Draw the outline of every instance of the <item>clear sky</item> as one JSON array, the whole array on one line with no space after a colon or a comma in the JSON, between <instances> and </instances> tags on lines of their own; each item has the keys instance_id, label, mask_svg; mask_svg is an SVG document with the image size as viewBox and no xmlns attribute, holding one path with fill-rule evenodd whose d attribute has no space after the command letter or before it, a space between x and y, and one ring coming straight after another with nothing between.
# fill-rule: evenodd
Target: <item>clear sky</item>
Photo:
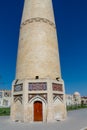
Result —
<instances>
[{"instance_id":1,"label":"clear sky","mask_svg":"<svg viewBox=\"0 0 87 130\"><path fill-rule=\"evenodd\" d=\"M57 28L59 45L60 59L62 75L62 77L65 83L66 93L71 94L72 94L76 91L80 92L82 96L83 95L87 95L87 0L53 0L53 4L55 16L55 19ZM0 89L11 89L11 84L15 77L16 60L19 32L19 28L20 24L24 0L0 0Z\"/></svg>"}]
</instances>

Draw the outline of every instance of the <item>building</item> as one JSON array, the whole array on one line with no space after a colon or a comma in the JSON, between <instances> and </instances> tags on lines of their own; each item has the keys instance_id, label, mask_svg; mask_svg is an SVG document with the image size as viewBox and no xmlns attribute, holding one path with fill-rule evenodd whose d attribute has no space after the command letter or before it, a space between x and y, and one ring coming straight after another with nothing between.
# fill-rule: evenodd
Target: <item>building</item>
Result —
<instances>
[{"instance_id":1,"label":"building","mask_svg":"<svg viewBox=\"0 0 87 130\"><path fill-rule=\"evenodd\" d=\"M73 95L67 94L66 97L66 105L68 106L72 106L74 103Z\"/></svg>"},{"instance_id":2,"label":"building","mask_svg":"<svg viewBox=\"0 0 87 130\"><path fill-rule=\"evenodd\" d=\"M0 90L0 107L10 107L11 103L11 91L9 90Z\"/></svg>"},{"instance_id":3,"label":"building","mask_svg":"<svg viewBox=\"0 0 87 130\"><path fill-rule=\"evenodd\" d=\"M60 63L59 57L58 44L56 30L53 11L52 2L51 0L25 0L24 7L21 24L20 29L19 43L17 59L16 73L16 77L12 85L12 96L11 115L11 119L14 121L33 122L37 121L48 122L55 122L58 120L62 120L66 118L66 111L65 92L64 83L62 77L61 78Z\"/></svg>"},{"instance_id":4,"label":"building","mask_svg":"<svg viewBox=\"0 0 87 130\"><path fill-rule=\"evenodd\" d=\"M75 92L73 95L67 94L66 97L66 105L69 106L77 105L81 105L81 96L79 92Z\"/></svg>"},{"instance_id":5,"label":"building","mask_svg":"<svg viewBox=\"0 0 87 130\"><path fill-rule=\"evenodd\" d=\"M73 95L74 103L76 105L81 105L81 96L79 92L75 92Z\"/></svg>"},{"instance_id":6,"label":"building","mask_svg":"<svg viewBox=\"0 0 87 130\"><path fill-rule=\"evenodd\" d=\"M82 96L81 99L81 104L83 105L87 105L87 96Z\"/></svg>"}]
</instances>

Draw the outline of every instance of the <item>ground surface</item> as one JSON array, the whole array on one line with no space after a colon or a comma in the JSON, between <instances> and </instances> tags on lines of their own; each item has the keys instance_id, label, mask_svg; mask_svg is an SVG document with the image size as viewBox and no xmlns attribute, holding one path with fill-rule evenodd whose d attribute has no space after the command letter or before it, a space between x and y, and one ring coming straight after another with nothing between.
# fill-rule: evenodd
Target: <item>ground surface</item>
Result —
<instances>
[{"instance_id":1,"label":"ground surface","mask_svg":"<svg viewBox=\"0 0 87 130\"><path fill-rule=\"evenodd\" d=\"M47 123L49 124L43 123L33 123L35 124L31 123L30 124L28 123L22 123L14 122L10 121L10 117L6 116L8 117L4 116L6 117L0 117L0 130L79 130L86 127L87 125L87 109L82 109L80 110L70 111L68 112L68 116L66 120L61 122L53 123Z\"/></svg>"}]
</instances>

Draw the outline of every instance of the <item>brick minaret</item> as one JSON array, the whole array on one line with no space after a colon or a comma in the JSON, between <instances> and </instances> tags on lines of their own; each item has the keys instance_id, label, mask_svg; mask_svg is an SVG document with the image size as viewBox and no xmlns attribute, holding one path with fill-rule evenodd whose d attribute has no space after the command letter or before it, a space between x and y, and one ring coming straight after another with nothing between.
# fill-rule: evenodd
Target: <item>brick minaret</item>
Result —
<instances>
[{"instance_id":1,"label":"brick minaret","mask_svg":"<svg viewBox=\"0 0 87 130\"><path fill-rule=\"evenodd\" d=\"M21 23L20 28L19 44L18 49L17 63L16 70L16 77L12 85L12 97L11 116L12 120L17 121L32 122L36 121L51 122L55 122L53 121L64 119L66 115L65 98L64 84L62 78L61 80L60 63L59 57L58 44L56 30L53 11L52 2L51 0L25 0L23 14Z\"/></svg>"}]
</instances>

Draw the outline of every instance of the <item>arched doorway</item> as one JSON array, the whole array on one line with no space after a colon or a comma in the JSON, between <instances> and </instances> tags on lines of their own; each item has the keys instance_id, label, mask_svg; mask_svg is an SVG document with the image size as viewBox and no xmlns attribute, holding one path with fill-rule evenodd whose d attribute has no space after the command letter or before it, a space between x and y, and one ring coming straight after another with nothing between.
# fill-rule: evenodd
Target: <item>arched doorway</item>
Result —
<instances>
[{"instance_id":1,"label":"arched doorway","mask_svg":"<svg viewBox=\"0 0 87 130\"><path fill-rule=\"evenodd\" d=\"M43 111L42 102L40 101L35 101L34 104L34 121L43 121Z\"/></svg>"}]
</instances>

